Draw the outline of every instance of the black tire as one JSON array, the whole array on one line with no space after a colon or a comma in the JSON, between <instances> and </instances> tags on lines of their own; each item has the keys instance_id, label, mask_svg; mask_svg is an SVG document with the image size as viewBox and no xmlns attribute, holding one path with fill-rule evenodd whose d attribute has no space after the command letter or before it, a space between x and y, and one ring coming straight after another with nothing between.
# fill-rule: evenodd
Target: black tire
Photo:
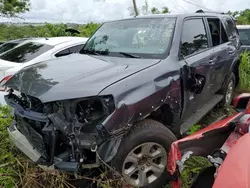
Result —
<instances>
[{"instance_id":1,"label":"black tire","mask_svg":"<svg viewBox=\"0 0 250 188\"><path fill-rule=\"evenodd\" d=\"M218 107L226 108L230 106L232 102L233 98L233 94L235 89L236 81L236 79L234 73L232 72L229 77L227 81L227 83L224 88L220 93L223 94L223 100L219 103ZM228 99L227 95L230 88L230 84L233 83L233 88L230 99Z\"/></svg>"},{"instance_id":2,"label":"black tire","mask_svg":"<svg viewBox=\"0 0 250 188\"><path fill-rule=\"evenodd\" d=\"M134 125L134 127L123 139L116 155L113 159L112 162L112 166L120 173L122 173L122 168L124 161L129 153L135 148L143 143L152 142L156 143L162 146L166 151L168 153L171 146L171 143L176 140L176 138L174 134L166 127L160 123L156 121L148 119L146 119L136 124L138 125ZM170 179L170 175L165 168L165 171L155 180L151 183L145 186L142 187L144 188L159 188L169 183Z\"/></svg>"},{"instance_id":3,"label":"black tire","mask_svg":"<svg viewBox=\"0 0 250 188\"><path fill-rule=\"evenodd\" d=\"M204 169L199 173L191 187L192 188L212 188L215 178L214 180L214 175L216 171L216 168L213 166L209 166L211 167L208 167Z\"/></svg>"}]
</instances>

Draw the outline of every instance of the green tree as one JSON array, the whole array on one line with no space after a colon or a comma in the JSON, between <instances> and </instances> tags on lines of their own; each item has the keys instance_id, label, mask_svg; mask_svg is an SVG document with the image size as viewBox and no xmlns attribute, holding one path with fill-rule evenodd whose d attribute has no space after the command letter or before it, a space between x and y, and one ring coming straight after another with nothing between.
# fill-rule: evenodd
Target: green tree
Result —
<instances>
[{"instance_id":1,"label":"green tree","mask_svg":"<svg viewBox=\"0 0 250 188\"><path fill-rule=\"evenodd\" d=\"M66 36L70 36L71 34L66 32L65 30L67 29L67 25L63 24L53 24L45 23L47 24L43 27L41 27L38 31L37 29L36 36L43 37L53 37Z\"/></svg>"},{"instance_id":2,"label":"green tree","mask_svg":"<svg viewBox=\"0 0 250 188\"><path fill-rule=\"evenodd\" d=\"M153 7L151 9L151 13L154 14L160 14L161 12L157 9L159 8Z\"/></svg>"},{"instance_id":3,"label":"green tree","mask_svg":"<svg viewBox=\"0 0 250 188\"><path fill-rule=\"evenodd\" d=\"M167 7L163 7L162 10L162 14L170 13L169 8Z\"/></svg>"},{"instance_id":4,"label":"green tree","mask_svg":"<svg viewBox=\"0 0 250 188\"><path fill-rule=\"evenodd\" d=\"M0 0L0 16L7 17L16 17L18 14L26 12L30 10L30 0Z\"/></svg>"},{"instance_id":5,"label":"green tree","mask_svg":"<svg viewBox=\"0 0 250 188\"><path fill-rule=\"evenodd\" d=\"M239 24L250 24L250 9L245 9L244 11L240 11L238 15L236 17L238 25Z\"/></svg>"},{"instance_id":6,"label":"green tree","mask_svg":"<svg viewBox=\"0 0 250 188\"><path fill-rule=\"evenodd\" d=\"M237 18L237 24L244 24L242 25L246 24L250 24L250 9L246 9L242 11L237 11L233 12L229 11L226 13L228 14L235 18L236 20Z\"/></svg>"},{"instance_id":7,"label":"green tree","mask_svg":"<svg viewBox=\"0 0 250 188\"><path fill-rule=\"evenodd\" d=\"M80 31L80 36L89 37L99 28L100 24L94 23L90 22L92 23L89 23L85 25L82 26L79 31Z\"/></svg>"}]
</instances>

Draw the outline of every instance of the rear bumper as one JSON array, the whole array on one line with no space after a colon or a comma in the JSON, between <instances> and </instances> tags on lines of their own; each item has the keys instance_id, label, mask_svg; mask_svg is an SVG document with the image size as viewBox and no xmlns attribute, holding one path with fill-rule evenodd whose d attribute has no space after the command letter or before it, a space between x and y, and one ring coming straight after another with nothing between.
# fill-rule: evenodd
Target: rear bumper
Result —
<instances>
[{"instance_id":1,"label":"rear bumper","mask_svg":"<svg viewBox=\"0 0 250 188\"><path fill-rule=\"evenodd\" d=\"M9 137L13 142L16 147L17 147L26 155L34 162L38 162L42 155L34 148L28 140L16 127L16 123L14 121L8 128Z\"/></svg>"}]
</instances>

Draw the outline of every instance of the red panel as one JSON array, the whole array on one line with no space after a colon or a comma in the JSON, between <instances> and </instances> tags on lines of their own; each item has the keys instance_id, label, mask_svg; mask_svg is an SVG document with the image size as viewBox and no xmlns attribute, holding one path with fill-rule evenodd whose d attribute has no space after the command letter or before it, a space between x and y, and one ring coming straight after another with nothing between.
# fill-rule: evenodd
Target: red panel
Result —
<instances>
[{"instance_id":1,"label":"red panel","mask_svg":"<svg viewBox=\"0 0 250 188\"><path fill-rule=\"evenodd\" d=\"M250 186L250 134L248 133L247 133L239 139L235 145L231 148L225 160L219 169L217 177L213 186L213 188L249 188Z\"/></svg>"},{"instance_id":2,"label":"red panel","mask_svg":"<svg viewBox=\"0 0 250 188\"><path fill-rule=\"evenodd\" d=\"M204 133L220 128L228 126L228 123L232 121L241 115L243 114L241 113L237 113L233 115L216 123L212 124L209 126L193 134L182 139L176 141L172 143L170 150L168 159L167 168L170 174L172 175L176 172L177 168L176 161L181 160L181 152L178 147L178 144L184 142L191 140L199 139L202 138ZM179 188L180 186L180 179L176 180L178 181L172 182L172 186L175 188Z\"/></svg>"},{"instance_id":3,"label":"red panel","mask_svg":"<svg viewBox=\"0 0 250 188\"><path fill-rule=\"evenodd\" d=\"M243 93L233 99L233 106L236 107L239 101L242 97L249 97L250 95L250 93Z\"/></svg>"}]
</instances>

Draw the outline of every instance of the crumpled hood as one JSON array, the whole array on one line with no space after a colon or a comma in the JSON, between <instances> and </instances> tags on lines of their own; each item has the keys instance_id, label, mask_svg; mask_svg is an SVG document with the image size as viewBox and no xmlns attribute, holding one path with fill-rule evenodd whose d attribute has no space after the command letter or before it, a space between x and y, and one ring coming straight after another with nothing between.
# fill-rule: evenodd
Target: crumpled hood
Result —
<instances>
[{"instance_id":1,"label":"crumpled hood","mask_svg":"<svg viewBox=\"0 0 250 188\"><path fill-rule=\"evenodd\" d=\"M98 95L103 89L124 78L159 62L161 60L145 59L138 59L114 57L102 56L96 56L94 57L86 55L77 54L73 54L68 56L43 62L32 65L24 68L13 76L5 85L5 86L34 97L38 98L43 102L47 102L66 99L80 98L85 97Z\"/></svg>"}]
</instances>

